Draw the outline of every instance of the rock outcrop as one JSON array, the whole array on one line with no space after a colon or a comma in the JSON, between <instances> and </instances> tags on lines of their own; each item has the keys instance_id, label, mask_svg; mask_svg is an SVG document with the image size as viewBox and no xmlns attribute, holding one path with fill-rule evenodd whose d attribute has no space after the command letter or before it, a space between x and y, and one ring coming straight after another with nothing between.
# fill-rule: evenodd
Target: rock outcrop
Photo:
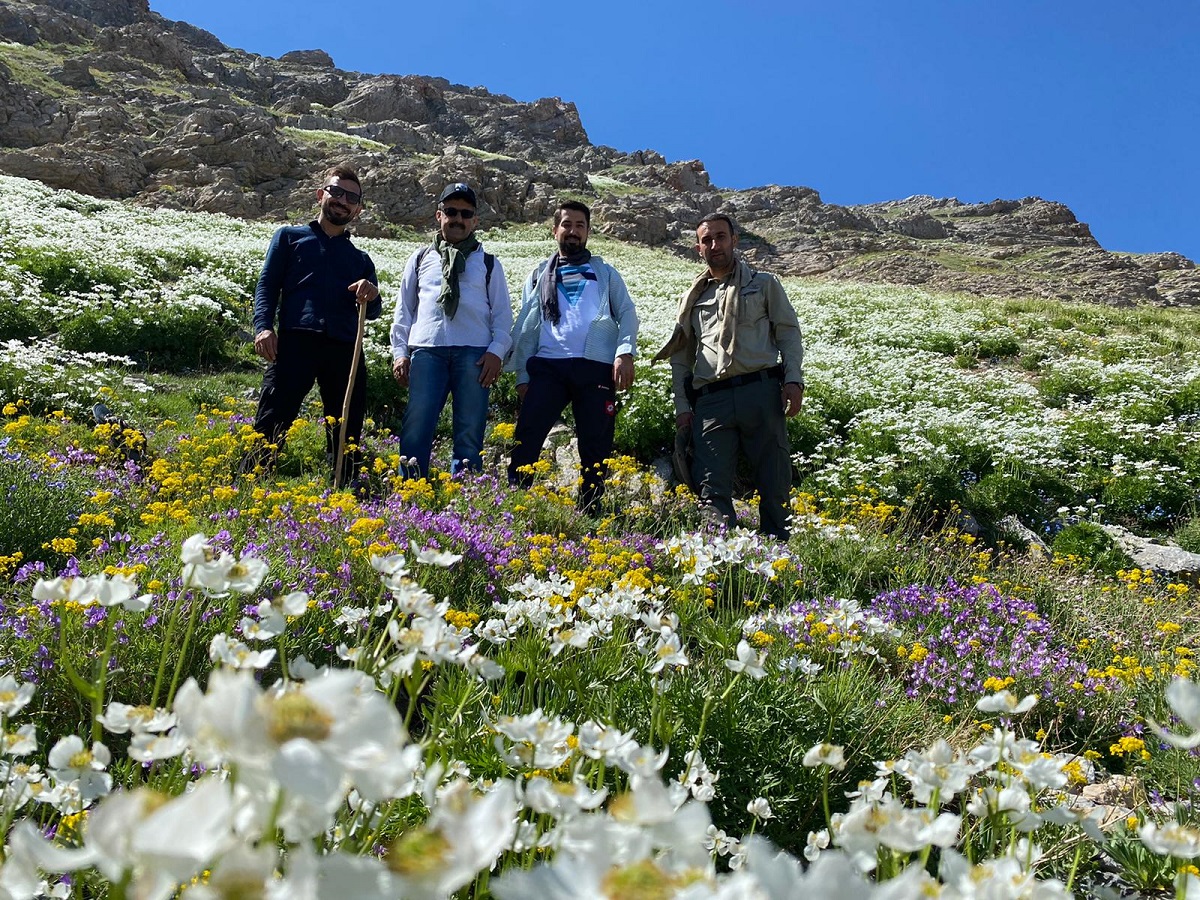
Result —
<instances>
[{"instance_id":1,"label":"rock outcrop","mask_svg":"<svg viewBox=\"0 0 1200 900\"><path fill-rule=\"evenodd\" d=\"M739 191L718 190L700 160L670 162L651 149L628 154L591 143L574 103L556 97L527 102L421 75L366 75L340 69L324 50L302 47L273 59L229 48L208 31L151 12L147 0L0 0L0 115L0 171L100 196L249 217L288 218L311 205L314 173L345 159L364 172L370 201L359 224L366 234L387 234L399 227L428 229L434 200L444 181L463 178L478 187L483 225L545 221L558 197L577 196L595 205L597 227L614 237L692 253L691 225L717 210L734 215L746 230L743 246L752 260L782 273L922 285L988 295L1068 298L1113 304L1199 304L1200 275L1193 262L1175 254L1134 255L1106 252L1067 206L1036 197L975 204L924 196L855 207L826 204L812 188L771 186Z\"/></svg>"}]
</instances>

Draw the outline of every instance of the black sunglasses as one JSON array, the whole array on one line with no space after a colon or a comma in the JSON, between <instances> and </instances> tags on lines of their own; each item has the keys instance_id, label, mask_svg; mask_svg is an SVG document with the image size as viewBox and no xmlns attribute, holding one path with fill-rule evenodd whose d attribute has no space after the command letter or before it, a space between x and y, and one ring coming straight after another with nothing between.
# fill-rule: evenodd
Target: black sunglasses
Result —
<instances>
[{"instance_id":1,"label":"black sunglasses","mask_svg":"<svg viewBox=\"0 0 1200 900\"><path fill-rule=\"evenodd\" d=\"M334 199L340 199L345 198L350 205L359 205L362 200L362 194L348 190L336 185L327 185L322 189Z\"/></svg>"},{"instance_id":2,"label":"black sunglasses","mask_svg":"<svg viewBox=\"0 0 1200 900\"><path fill-rule=\"evenodd\" d=\"M475 217L476 210L465 210L457 208L443 207L441 210L443 214L450 218L460 217L464 219L469 219Z\"/></svg>"}]
</instances>

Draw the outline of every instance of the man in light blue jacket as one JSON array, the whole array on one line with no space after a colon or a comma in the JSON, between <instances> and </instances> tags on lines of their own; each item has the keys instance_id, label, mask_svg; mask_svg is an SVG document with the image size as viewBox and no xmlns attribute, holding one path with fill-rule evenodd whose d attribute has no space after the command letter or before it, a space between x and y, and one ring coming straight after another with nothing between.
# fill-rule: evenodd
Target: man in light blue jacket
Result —
<instances>
[{"instance_id":1,"label":"man in light blue jacket","mask_svg":"<svg viewBox=\"0 0 1200 900\"><path fill-rule=\"evenodd\" d=\"M579 201L564 201L554 210L553 233L559 249L549 259L537 265L524 284L521 309L513 331L513 354L509 368L517 372L517 390L522 402L515 433L515 445L508 470L510 483L528 488L533 482L531 467L538 459L545 439L568 403L572 403L581 468L582 485L577 503L579 510L590 513L603 493L609 455L612 451L616 411L616 392L630 388L634 378L633 358L637 347L638 316L620 273L586 248L590 229L590 208Z\"/></svg>"}]
</instances>

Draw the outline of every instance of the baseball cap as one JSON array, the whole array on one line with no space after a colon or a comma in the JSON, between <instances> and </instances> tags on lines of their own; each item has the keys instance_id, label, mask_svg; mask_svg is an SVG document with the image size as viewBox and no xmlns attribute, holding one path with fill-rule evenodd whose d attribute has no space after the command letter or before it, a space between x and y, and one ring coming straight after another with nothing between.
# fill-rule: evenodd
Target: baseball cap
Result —
<instances>
[{"instance_id":1,"label":"baseball cap","mask_svg":"<svg viewBox=\"0 0 1200 900\"><path fill-rule=\"evenodd\" d=\"M464 199L470 203L472 207L478 207L476 195L472 188L463 182L456 182L446 186L442 192L438 200L439 204L456 197Z\"/></svg>"}]
</instances>

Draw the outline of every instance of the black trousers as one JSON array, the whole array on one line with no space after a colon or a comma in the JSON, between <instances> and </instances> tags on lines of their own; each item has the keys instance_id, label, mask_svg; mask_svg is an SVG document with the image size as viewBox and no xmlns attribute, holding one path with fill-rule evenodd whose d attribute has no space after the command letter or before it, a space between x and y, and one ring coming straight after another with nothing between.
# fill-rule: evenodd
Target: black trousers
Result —
<instances>
[{"instance_id":1,"label":"black trousers","mask_svg":"<svg viewBox=\"0 0 1200 900\"><path fill-rule=\"evenodd\" d=\"M315 381L319 388L326 425L326 449L332 460L336 458L339 424L350 374L354 347L352 343L335 340L322 333L294 330L279 332L277 359L266 367L254 428L265 435L270 443L280 444L298 414L302 403ZM347 419L346 444L360 445L366 402L366 381L365 360L361 352L356 363L358 368ZM347 451L347 466L353 472L355 457Z\"/></svg>"},{"instance_id":2,"label":"black trousers","mask_svg":"<svg viewBox=\"0 0 1200 900\"><path fill-rule=\"evenodd\" d=\"M562 359L545 359L535 356L528 360L529 386L519 414L514 435L516 443L508 469L510 483L529 488L534 476L518 470L536 463L548 434L569 402L572 406L581 467L582 484L577 505L582 511L590 510L603 494L607 467L606 461L612 454L616 411L612 364L580 358Z\"/></svg>"}]
</instances>

